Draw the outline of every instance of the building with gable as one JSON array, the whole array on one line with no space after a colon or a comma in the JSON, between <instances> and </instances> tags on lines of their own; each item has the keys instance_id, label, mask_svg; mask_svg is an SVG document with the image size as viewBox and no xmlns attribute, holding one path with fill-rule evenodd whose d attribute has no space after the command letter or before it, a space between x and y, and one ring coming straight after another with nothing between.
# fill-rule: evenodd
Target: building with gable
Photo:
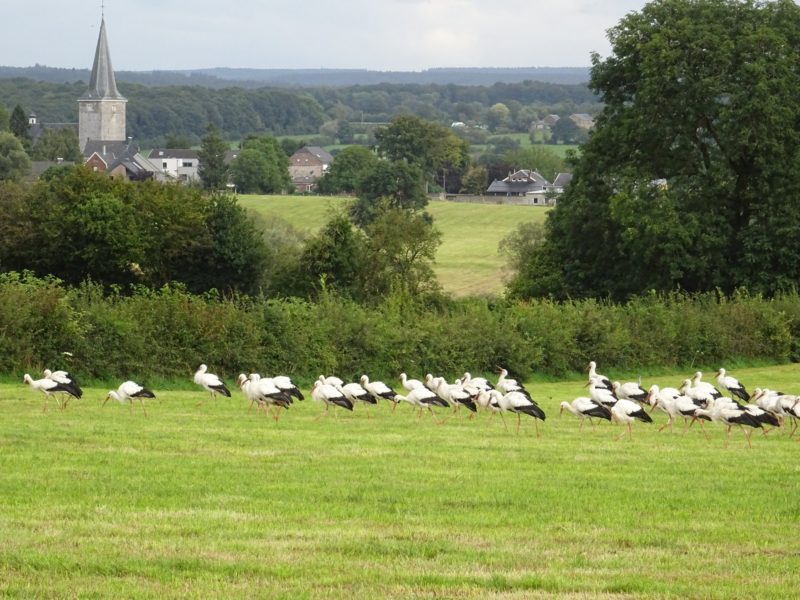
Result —
<instances>
[{"instance_id":1,"label":"building with gable","mask_svg":"<svg viewBox=\"0 0 800 600\"><path fill-rule=\"evenodd\" d=\"M289 172L293 185L298 192L311 192L316 186L317 181L326 173L333 161L333 156L324 149L317 146L305 146L297 151L290 157Z\"/></svg>"}]
</instances>

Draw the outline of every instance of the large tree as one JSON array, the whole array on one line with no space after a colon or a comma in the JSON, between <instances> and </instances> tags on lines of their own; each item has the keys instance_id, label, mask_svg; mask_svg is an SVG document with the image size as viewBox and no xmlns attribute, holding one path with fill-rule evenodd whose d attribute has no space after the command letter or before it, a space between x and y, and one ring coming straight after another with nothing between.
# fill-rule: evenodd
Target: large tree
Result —
<instances>
[{"instance_id":1,"label":"large tree","mask_svg":"<svg viewBox=\"0 0 800 600\"><path fill-rule=\"evenodd\" d=\"M199 160L198 173L205 189L219 190L227 184L228 167L225 163L225 154L230 148L214 125L208 125L206 136L202 140L201 148L198 154Z\"/></svg>"},{"instance_id":2,"label":"large tree","mask_svg":"<svg viewBox=\"0 0 800 600\"><path fill-rule=\"evenodd\" d=\"M20 141L12 133L0 131L0 180L19 180L30 172L30 161Z\"/></svg>"},{"instance_id":3,"label":"large tree","mask_svg":"<svg viewBox=\"0 0 800 600\"><path fill-rule=\"evenodd\" d=\"M24 109L19 104L16 105L11 114L9 122L9 129L20 141L26 149L29 145L31 140L30 133L30 126L28 118Z\"/></svg>"},{"instance_id":4,"label":"large tree","mask_svg":"<svg viewBox=\"0 0 800 600\"><path fill-rule=\"evenodd\" d=\"M53 161L60 159L71 162L79 162L82 160L77 133L73 128L64 128L62 129L46 129L44 130L31 151L31 156L34 160Z\"/></svg>"},{"instance_id":5,"label":"large tree","mask_svg":"<svg viewBox=\"0 0 800 600\"><path fill-rule=\"evenodd\" d=\"M594 54L590 86L605 102L594 131L575 164L574 179L547 220L546 239L533 254L525 276L529 283L525 290L514 288L519 295L606 296L622 298L648 289L733 290L741 286L768 293L800 283L800 103L800 9L791 1L764 2L731 0L658 0L624 17L609 33L612 52L605 60Z\"/></svg>"},{"instance_id":6,"label":"large tree","mask_svg":"<svg viewBox=\"0 0 800 600\"><path fill-rule=\"evenodd\" d=\"M379 159L374 153L364 146L349 146L338 153L328 171L318 183L319 193L326 194L353 193L358 190L363 179L375 166Z\"/></svg>"}]
</instances>

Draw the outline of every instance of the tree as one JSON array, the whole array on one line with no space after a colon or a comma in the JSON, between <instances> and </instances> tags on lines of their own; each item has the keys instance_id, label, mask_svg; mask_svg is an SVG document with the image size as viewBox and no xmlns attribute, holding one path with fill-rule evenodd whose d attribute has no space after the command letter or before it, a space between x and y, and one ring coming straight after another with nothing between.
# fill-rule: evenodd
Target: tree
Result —
<instances>
[{"instance_id":1,"label":"tree","mask_svg":"<svg viewBox=\"0 0 800 600\"><path fill-rule=\"evenodd\" d=\"M489 130L493 132L510 124L511 112L509 108L506 104L498 102L490 107L487 113L487 123Z\"/></svg>"},{"instance_id":2,"label":"tree","mask_svg":"<svg viewBox=\"0 0 800 600\"><path fill-rule=\"evenodd\" d=\"M290 188L291 182L288 169L289 161L280 144L273 136L248 136L242 143L243 150L231 166L234 181L239 187L240 181L236 177L242 177L241 182L245 187L247 191L265 193L280 193ZM239 160L245 155L245 161Z\"/></svg>"},{"instance_id":3,"label":"tree","mask_svg":"<svg viewBox=\"0 0 800 600\"><path fill-rule=\"evenodd\" d=\"M221 189L227 184L227 174L228 168L225 162L225 154L229 149L228 145L221 136L218 129L213 125L208 125L206 136L202 140L201 148L198 154L199 162L198 173L204 188L216 190Z\"/></svg>"},{"instance_id":4,"label":"tree","mask_svg":"<svg viewBox=\"0 0 800 600\"><path fill-rule=\"evenodd\" d=\"M403 161L377 161L371 170L365 174L361 181L358 191L358 200L351 208L350 214L357 225L363 226L375 220L382 211L388 208L396 208L413 211L421 210L427 205L428 199L423 186L423 180L419 167Z\"/></svg>"},{"instance_id":5,"label":"tree","mask_svg":"<svg viewBox=\"0 0 800 600\"><path fill-rule=\"evenodd\" d=\"M549 142L553 144L561 142L567 144L579 143L586 136L572 119L567 117L561 117L551 129L551 136Z\"/></svg>"},{"instance_id":6,"label":"tree","mask_svg":"<svg viewBox=\"0 0 800 600\"><path fill-rule=\"evenodd\" d=\"M469 145L453 133L450 129L438 124L425 121L419 118L407 115L403 115L394 119L388 127L378 129L375 133L378 153L392 161L404 161L420 168L427 181L431 181L436 177L441 177L443 169L447 176L462 172L469 164Z\"/></svg>"},{"instance_id":7,"label":"tree","mask_svg":"<svg viewBox=\"0 0 800 600\"><path fill-rule=\"evenodd\" d=\"M354 135L352 127L349 121L340 119L337 120L338 126L338 139L340 144L352 144L354 139Z\"/></svg>"},{"instance_id":8,"label":"tree","mask_svg":"<svg viewBox=\"0 0 800 600\"><path fill-rule=\"evenodd\" d=\"M18 181L27 175L30 171L30 161L19 139L11 133L7 132L0 132L0 180Z\"/></svg>"},{"instance_id":9,"label":"tree","mask_svg":"<svg viewBox=\"0 0 800 600\"><path fill-rule=\"evenodd\" d=\"M413 295L439 291L439 286L433 268L436 252L441 242L441 234L424 216L396 208L391 208L382 212L365 230L367 237L367 259L363 287L365 296L369 298L382 297L391 290L402 289Z\"/></svg>"},{"instance_id":10,"label":"tree","mask_svg":"<svg viewBox=\"0 0 800 600\"><path fill-rule=\"evenodd\" d=\"M72 162L80 162L82 159L77 134L73 128L64 128L62 129L45 129L34 146L31 152L31 156L34 160L47 161L55 161L59 159Z\"/></svg>"},{"instance_id":11,"label":"tree","mask_svg":"<svg viewBox=\"0 0 800 600\"><path fill-rule=\"evenodd\" d=\"M377 156L367 148L362 146L349 146L338 153L328 171L318 182L318 189L320 193L325 194L354 193L359 187L366 174L372 171L379 160Z\"/></svg>"},{"instance_id":12,"label":"tree","mask_svg":"<svg viewBox=\"0 0 800 600\"><path fill-rule=\"evenodd\" d=\"M554 180L557 174L566 170L565 160L544 146L538 145L519 149L507 152L503 157L503 162L515 169L528 169L535 170L550 181Z\"/></svg>"},{"instance_id":13,"label":"tree","mask_svg":"<svg viewBox=\"0 0 800 600\"><path fill-rule=\"evenodd\" d=\"M734 290L741 286L768 294L800 283L800 168L800 80L795 76L800 59L800 9L791 1L764 2L724 0L658 0L624 17L609 33L613 53L605 60L594 54L590 86L605 103L594 132L575 162L573 181L548 217L545 240L531 260L529 295L626 297L649 289Z\"/></svg>"},{"instance_id":14,"label":"tree","mask_svg":"<svg viewBox=\"0 0 800 600\"><path fill-rule=\"evenodd\" d=\"M27 114L23 108L18 103L12 111L9 123L9 129L20 141L23 145L23 147L27 147L30 143L30 126Z\"/></svg>"},{"instance_id":15,"label":"tree","mask_svg":"<svg viewBox=\"0 0 800 600\"><path fill-rule=\"evenodd\" d=\"M470 167L462 180L462 185L461 192L463 193L477 195L482 195L486 192L488 185L488 170L484 167L479 165L475 165Z\"/></svg>"},{"instance_id":16,"label":"tree","mask_svg":"<svg viewBox=\"0 0 800 600\"><path fill-rule=\"evenodd\" d=\"M358 296L365 262L364 253L365 239L361 231L354 227L346 215L341 213L333 216L323 228L307 242L300 259L298 279L303 281L306 294L324 287L335 290L352 297Z\"/></svg>"},{"instance_id":17,"label":"tree","mask_svg":"<svg viewBox=\"0 0 800 600\"><path fill-rule=\"evenodd\" d=\"M0 131L8 131L9 129L10 115L7 110L3 105L0 105Z\"/></svg>"},{"instance_id":18,"label":"tree","mask_svg":"<svg viewBox=\"0 0 800 600\"><path fill-rule=\"evenodd\" d=\"M170 149L184 149L191 148L192 144L192 141L189 136L183 134L173 133L168 133L165 138L164 147Z\"/></svg>"}]
</instances>

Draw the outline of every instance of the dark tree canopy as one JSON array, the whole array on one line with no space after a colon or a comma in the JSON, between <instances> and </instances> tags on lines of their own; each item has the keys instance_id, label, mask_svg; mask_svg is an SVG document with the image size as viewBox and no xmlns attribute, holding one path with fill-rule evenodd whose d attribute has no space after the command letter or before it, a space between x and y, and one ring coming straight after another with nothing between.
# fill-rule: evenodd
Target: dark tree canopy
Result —
<instances>
[{"instance_id":1,"label":"dark tree canopy","mask_svg":"<svg viewBox=\"0 0 800 600\"><path fill-rule=\"evenodd\" d=\"M11 114L9 122L9 130L25 145L30 142L30 126L27 114L20 104L16 105Z\"/></svg>"},{"instance_id":2,"label":"dark tree canopy","mask_svg":"<svg viewBox=\"0 0 800 600\"><path fill-rule=\"evenodd\" d=\"M10 180L15 181L20 179L27 175L30 171L30 160L24 149L20 140L11 133L0 131L0 180Z\"/></svg>"},{"instance_id":3,"label":"dark tree canopy","mask_svg":"<svg viewBox=\"0 0 800 600\"><path fill-rule=\"evenodd\" d=\"M214 125L209 125L198 154L200 165L198 171L204 188L215 190L223 188L227 182L228 167L225 163L225 154L230 148Z\"/></svg>"},{"instance_id":4,"label":"dark tree canopy","mask_svg":"<svg viewBox=\"0 0 800 600\"><path fill-rule=\"evenodd\" d=\"M545 240L527 263L527 289L512 286L518 295L607 296L622 298L650 289L722 290L728 292L742 286L768 294L800 283L800 102L800 9L791 1L766 2L723 0L658 0L624 17L609 33L613 53L606 60L594 55L590 86L606 104L575 166L573 181L548 217Z\"/></svg>"}]
</instances>

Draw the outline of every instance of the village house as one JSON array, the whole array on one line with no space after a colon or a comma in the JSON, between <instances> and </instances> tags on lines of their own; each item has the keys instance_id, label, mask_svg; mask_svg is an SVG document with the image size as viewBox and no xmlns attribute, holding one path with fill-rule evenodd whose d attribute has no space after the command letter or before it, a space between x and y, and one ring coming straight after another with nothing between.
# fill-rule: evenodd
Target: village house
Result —
<instances>
[{"instance_id":1,"label":"village house","mask_svg":"<svg viewBox=\"0 0 800 600\"><path fill-rule=\"evenodd\" d=\"M504 180L494 180L487 189L486 194L490 196L497 196L514 197L519 204L542 205L554 205L556 201L556 196L563 192L565 186L571 181L572 175L568 173L559 173L552 184L536 171L523 169L509 174Z\"/></svg>"},{"instance_id":2,"label":"village house","mask_svg":"<svg viewBox=\"0 0 800 600\"><path fill-rule=\"evenodd\" d=\"M156 166L161 166L162 172L170 178L185 183L191 183L199 180L199 171L198 173L199 162L198 151L189 149L172 149L157 148L150 151L149 157L150 162Z\"/></svg>"},{"instance_id":3,"label":"village house","mask_svg":"<svg viewBox=\"0 0 800 600\"><path fill-rule=\"evenodd\" d=\"M326 173L333 161L333 156L321 147L315 146L305 146L297 151L290 157L289 164L289 173L295 188L298 192L305 193L311 192L316 186L317 181Z\"/></svg>"}]
</instances>

